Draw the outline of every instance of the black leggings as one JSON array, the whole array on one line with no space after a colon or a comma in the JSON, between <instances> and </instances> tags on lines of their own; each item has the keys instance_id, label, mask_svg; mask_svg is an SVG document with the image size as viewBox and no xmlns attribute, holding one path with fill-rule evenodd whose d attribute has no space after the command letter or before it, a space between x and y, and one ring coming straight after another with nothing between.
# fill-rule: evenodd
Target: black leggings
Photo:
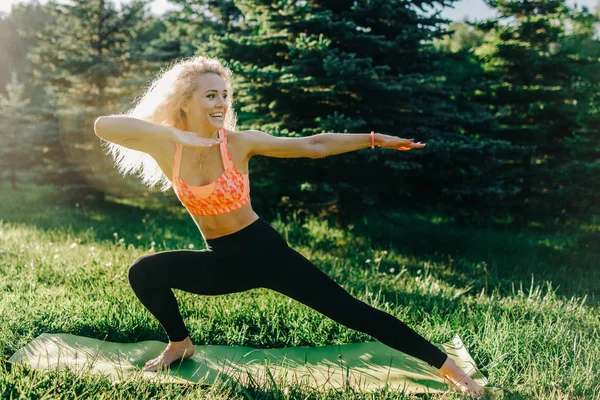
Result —
<instances>
[{"instance_id":1,"label":"black leggings","mask_svg":"<svg viewBox=\"0 0 600 400\"><path fill-rule=\"evenodd\" d=\"M267 222L260 218L248 226L230 235L206 240L207 250L178 250L161 252L140 257L129 267L128 280L136 295L144 305L159 321L171 341L182 341L189 335L182 318L172 288L203 295L218 295L244 291L255 288L268 288L289 296L349 328L366 333L384 344L425 361L436 368L440 368L448 356L398 319L355 298L302 255L290 247L282 236Z\"/></svg>"}]
</instances>

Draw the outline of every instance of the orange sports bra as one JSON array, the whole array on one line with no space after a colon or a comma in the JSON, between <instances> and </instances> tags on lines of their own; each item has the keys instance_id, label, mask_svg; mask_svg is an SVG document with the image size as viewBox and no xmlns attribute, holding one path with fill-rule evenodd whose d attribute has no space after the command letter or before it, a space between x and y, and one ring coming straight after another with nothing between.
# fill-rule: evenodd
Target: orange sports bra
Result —
<instances>
[{"instance_id":1,"label":"orange sports bra","mask_svg":"<svg viewBox=\"0 0 600 400\"><path fill-rule=\"evenodd\" d=\"M175 152L172 164L173 177L172 182L173 188L178 198L188 211L193 215L203 216L224 214L239 209L250 201L249 175L240 173L233 163L227 144L227 139L225 131L221 129L218 136L224 140L219 145L225 172L215 181L203 186L191 186L182 181L179 175L182 151L183 147L180 143L176 143Z\"/></svg>"}]
</instances>

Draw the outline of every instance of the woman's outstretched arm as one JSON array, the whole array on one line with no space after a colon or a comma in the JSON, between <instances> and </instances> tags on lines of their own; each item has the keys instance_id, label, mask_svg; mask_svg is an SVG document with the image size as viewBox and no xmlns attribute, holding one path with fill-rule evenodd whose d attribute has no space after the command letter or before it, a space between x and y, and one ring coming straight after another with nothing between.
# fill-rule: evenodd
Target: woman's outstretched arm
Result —
<instances>
[{"instance_id":1,"label":"woman's outstretched arm","mask_svg":"<svg viewBox=\"0 0 600 400\"><path fill-rule=\"evenodd\" d=\"M174 130L170 127L156 124L132 117L124 116L101 116L95 120L94 129L96 135L105 140L112 142L117 142L128 139L174 139Z\"/></svg>"},{"instance_id":2,"label":"woman's outstretched arm","mask_svg":"<svg viewBox=\"0 0 600 400\"><path fill-rule=\"evenodd\" d=\"M125 116L102 116L96 119L94 126L95 135L109 142L115 143L129 148L135 150L146 152L153 155L163 149L170 140L187 146L198 147L209 147L220 143L223 140L219 138L214 139L198 137L195 133L180 130L173 127L148 122L137 118Z\"/></svg>"},{"instance_id":3,"label":"woman's outstretched arm","mask_svg":"<svg viewBox=\"0 0 600 400\"><path fill-rule=\"evenodd\" d=\"M319 150L320 158L344 153L366 148L371 147L372 143L371 134L363 133L350 134L344 133L323 133L311 136ZM426 145L419 142L415 143L412 139L405 139L379 133L374 133L375 142L375 146L386 148L394 148L400 150L409 150L413 148L422 148Z\"/></svg>"}]
</instances>

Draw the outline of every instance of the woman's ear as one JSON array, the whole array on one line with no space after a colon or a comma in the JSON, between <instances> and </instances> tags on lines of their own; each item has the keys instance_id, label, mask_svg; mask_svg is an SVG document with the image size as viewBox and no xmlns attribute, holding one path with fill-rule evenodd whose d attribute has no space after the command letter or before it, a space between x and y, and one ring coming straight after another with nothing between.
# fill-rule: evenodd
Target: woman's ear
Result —
<instances>
[{"instance_id":1,"label":"woman's ear","mask_svg":"<svg viewBox=\"0 0 600 400\"><path fill-rule=\"evenodd\" d=\"M187 102L187 100L184 100L182 103L182 104L180 108L183 112L188 113L189 113L189 108Z\"/></svg>"}]
</instances>

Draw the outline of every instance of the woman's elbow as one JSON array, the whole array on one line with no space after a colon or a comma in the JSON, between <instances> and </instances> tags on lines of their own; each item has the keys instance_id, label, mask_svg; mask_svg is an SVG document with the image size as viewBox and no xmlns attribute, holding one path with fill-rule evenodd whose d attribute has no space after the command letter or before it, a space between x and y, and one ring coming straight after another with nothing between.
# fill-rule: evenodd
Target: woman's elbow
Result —
<instances>
[{"instance_id":1,"label":"woman's elbow","mask_svg":"<svg viewBox=\"0 0 600 400\"><path fill-rule=\"evenodd\" d=\"M104 120L107 118L103 116L101 116L97 118L94 123L94 131L96 135L96 136L101 137L104 126Z\"/></svg>"},{"instance_id":2,"label":"woman's elbow","mask_svg":"<svg viewBox=\"0 0 600 400\"><path fill-rule=\"evenodd\" d=\"M94 125L94 131L97 136L105 140L110 141L120 138L123 130L122 123L118 120L111 116L100 116L95 120Z\"/></svg>"}]
</instances>

